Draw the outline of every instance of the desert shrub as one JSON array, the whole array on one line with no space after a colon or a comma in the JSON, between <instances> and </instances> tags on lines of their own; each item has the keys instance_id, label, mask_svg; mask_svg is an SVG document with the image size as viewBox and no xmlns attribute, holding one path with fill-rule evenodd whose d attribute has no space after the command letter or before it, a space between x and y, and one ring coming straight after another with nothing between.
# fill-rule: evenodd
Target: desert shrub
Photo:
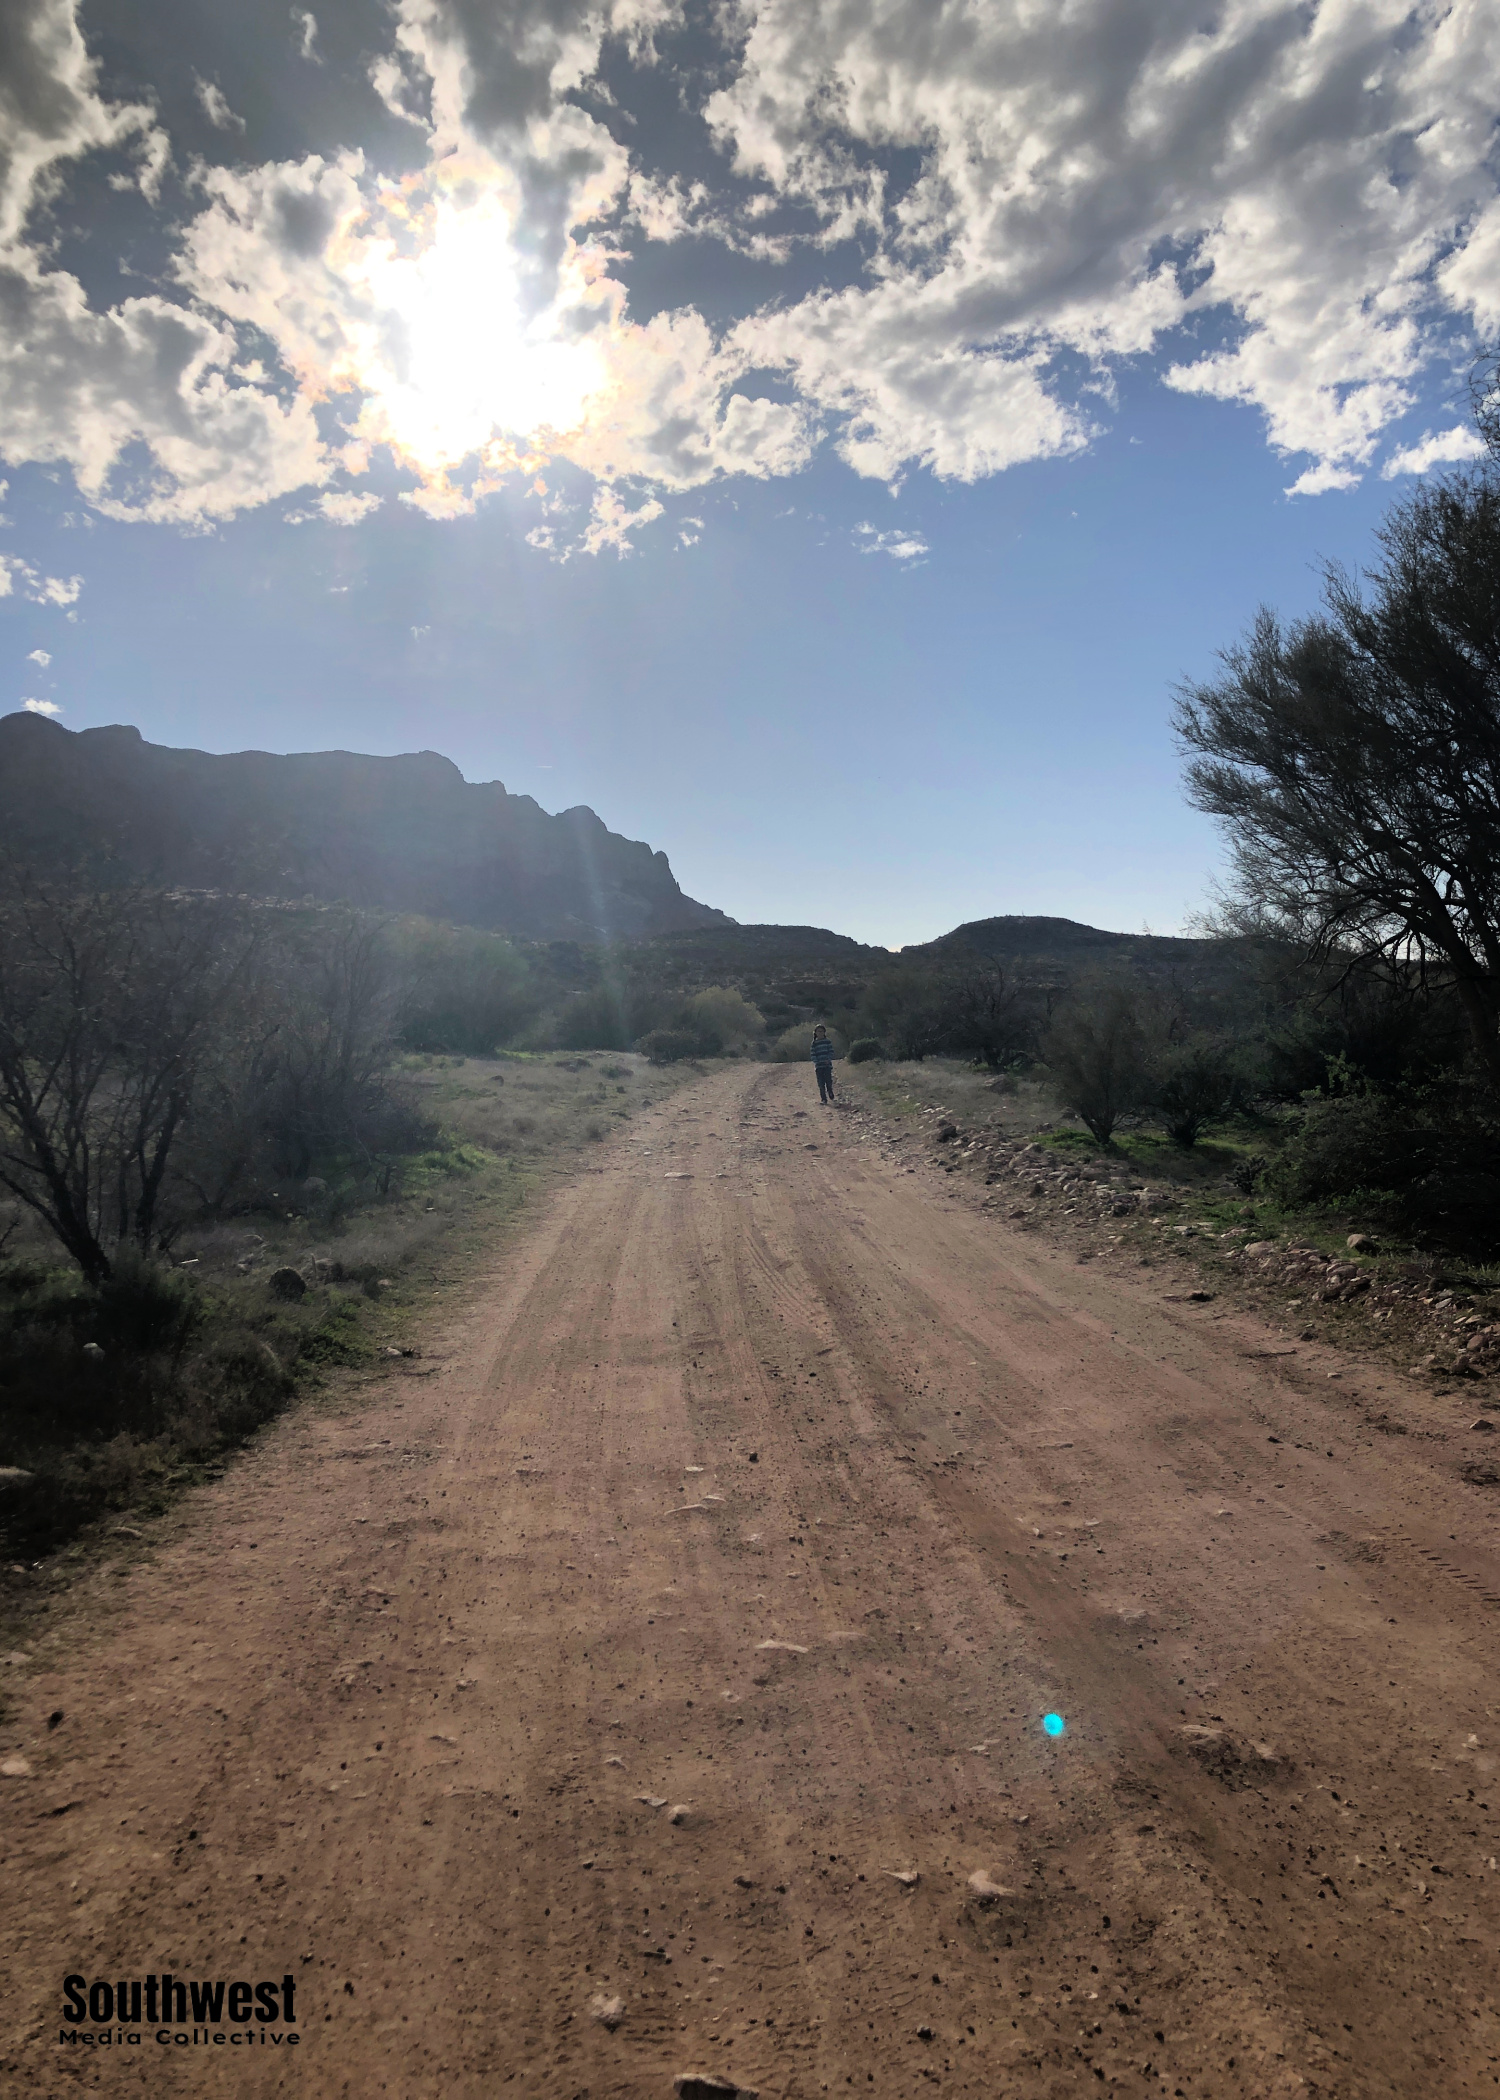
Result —
<instances>
[{"instance_id":1,"label":"desert shrub","mask_svg":"<svg viewBox=\"0 0 1500 2100\"><path fill-rule=\"evenodd\" d=\"M1457 1083L1390 1094L1365 1093L1309 1100L1298 1114L1288 1141L1259 1177L1258 1186L1288 1207L1358 1204L1366 1215L1376 1211L1408 1231L1472 1251L1493 1247L1500 1236L1500 1111L1482 1089Z\"/></svg>"},{"instance_id":2,"label":"desert shrub","mask_svg":"<svg viewBox=\"0 0 1500 2100\"><path fill-rule=\"evenodd\" d=\"M1099 1144L1107 1144L1121 1115L1139 1106L1149 1092L1146 1039L1136 1001L1124 986L1107 985L1077 993L1066 1002L1047 1035L1045 1053L1052 1087L1061 1104L1078 1114Z\"/></svg>"},{"instance_id":3,"label":"desert shrub","mask_svg":"<svg viewBox=\"0 0 1500 2100\"><path fill-rule=\"evenodd\" d=\"M890 1055L903 1061L938 1054L947 1047L950 1029L940 985L933 970L897 963L881 970L866 989L863 1017L868 1028L886 1044Z\"/></svg>"},{"instance_id":4,"label":"desert shrub","mask_svg":"<svg viewBox=\"0 0 1500 2100\"><path fill-rule=\"evenodd\" d=\"M535 1018L539 1005L526 959L502 936L469 928L458 928L411 918L400 922L390 933L391 962L398 981L395 1015L395 1032L407 1049L485 1055L513 1039Z\"/></svg>"},{"instance_id":5,"label":"desert shrub","mask_svg":"<svg viewBox=\"0 0 1500 2100\"><path fill-rule=\"evenodd\" d=\"M736 988L710 985L686 1000L673 1019L673 1026L697 1037L703 1054L716 1054L762 1039L765 1032L764 1016Z\"/></svg>"},{"instance_id":6,"label":"desert shrub","mask_svg":"<svg viewBox=\"0 0 1500 2100\"><path fill-rule=\"evenodd\" d=\"M884 1059L886 1053L883 1045L877 1038L865 1037L854 1041L849 1045L848 1060L852 1064Z\"/></svg>"},{"instance_id":7,"label":"desert shrub","mask_svg":"<svg viewBox=\"0 0 1500 2100\"><path fill-rule=\"evenodd\" d=\"M1175 1144L1188 1148L1193 1147L1206 1124L1223 1118L1243 1103L1245 1088L1242 1059L1232 1044L1214 1037L1198 1036L1163 1046L1154 1059L1147 1092L1150 1104Z\"/></svg>"},{"instance_id":8,"label":"desert shrub","mask_svg":"<svg viewBox=\"0 0 1500 2100\"><path fill-rule=\"evenodd\" d=\"M1347 972L1329 989L1312 988L1270 1033L1266 1045L1266 1085L1275 1097L1294 1102L1310 1091L1393 1090L1409 1084L1429 1084L1462 1061L1462 1022L1445 987L1362 972Z\"/></svg>"},{"instance_id":9,"label":"desert shrub","mask_svg":"<svg viewBox=\"0 0 1500 2100\"><path fill-rule=\"evenodd\" d=\"M635 1047L654 1064L665 1064L700 1055L701 1047L696 1035L680 1029L658 1028L649 1031L638 1040Z\"/></svg>"},{"instance_id":10,"label":"desert shrub","mask_svg":"<svg viewBox=\"0 0 1500 2100\"><path fill-rule=\"evenodd\" d=\"M616 1051L630 1049L643 1030L651 1026L656 1018L654 1006L631 1000L617 985L603 984L568 997L555 1014L545 1039L562 1049Z\"/></svg>"}]
</instances>

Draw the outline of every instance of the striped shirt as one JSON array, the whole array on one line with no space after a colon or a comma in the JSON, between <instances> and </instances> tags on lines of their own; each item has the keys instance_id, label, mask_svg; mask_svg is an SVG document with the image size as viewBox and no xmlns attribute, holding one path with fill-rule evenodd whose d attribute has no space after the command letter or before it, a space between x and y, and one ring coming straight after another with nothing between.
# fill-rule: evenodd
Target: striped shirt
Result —
<instances>
[{"instance_id":1,"label":"striped shirt","mask_svg":"<svg viewBox=\"0 0 1500 2100\"><path fill-rule=\"evenodd\" d=\"M831 1065L834 1060L834 1049L831 1039L826 1035L813 1038L811 1054L815 1065Z\"/></svg>"}]
</instances>

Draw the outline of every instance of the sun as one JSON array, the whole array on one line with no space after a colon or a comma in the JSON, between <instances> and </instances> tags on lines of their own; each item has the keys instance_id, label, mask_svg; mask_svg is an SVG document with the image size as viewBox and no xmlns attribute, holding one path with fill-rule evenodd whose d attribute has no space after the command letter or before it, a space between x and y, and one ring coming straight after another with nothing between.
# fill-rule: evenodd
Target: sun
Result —
<instances>
[{"instance_id":1,"label":"sun","mask_svg":"<svg viewBox=\"0 0 1500 2100\"><path fill-rule=\"evenodd\" d=\"M500 184L469 179L454 185L458 194L428 193L415 205L403 197L388 213L392 229L364 240L350 266L366 309L361 351L347 377L365 396L354 434L366 444L382 444L426 479L443 479L467 460L510 456L577 428L607 380L606 362L586 326L590 310L576 295L586 288L576 270L547 308L527 315L511 210Z\"/></svg>"}]
</instances>

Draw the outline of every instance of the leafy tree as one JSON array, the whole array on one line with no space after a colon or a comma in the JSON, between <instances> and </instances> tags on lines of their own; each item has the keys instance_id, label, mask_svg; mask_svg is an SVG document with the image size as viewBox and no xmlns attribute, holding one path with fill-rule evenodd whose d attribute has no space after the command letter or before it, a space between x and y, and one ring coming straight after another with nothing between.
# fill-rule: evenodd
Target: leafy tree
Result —
<instances>
[{"instance_id":1,"label":"leafy tree","mask_svg":"<svg viewBox=\"0 0 1500 2100\"><path fill-rule=\"evenodd\" d=\"M406 919L391 929L392 965L400 981L394 1022L401 1040L412 1049L485 1055L517 1036L535 1017L539 1003L531 984L531 971L525 958L504 936L470 928L453 927L422 919Z\"/></svg>"},{"instance_id":2,"label":"leafy tree","mask_svg":"<svg viewBox=\"0 0 1500 2100\"><path fill-rule=\"evenodd\" d=\"M945 1017L939 995L936 974L930 969L900 962L878 972L867 988L863 1007L873 1035L885 1042L892 1056L903 1061L939 1054L945 1046Z\"/></svg>"},{"instance_id":3,"label":"leafy tree","mask_svg":"<svg viewBox=\"0 0 1500 2100\"><path fill-rule=\"evenodd\" d=\"M764 1015L735 988L709 985L685 1000L674 1021L674 1026L694 1036L702 1053L717 1053L765 1037Z\"/></svg>"},{"instance_id":4,"label":"leafy tree","mask_svg":"<svg viewBox=\"0 0 1500 2100\"><path fill-rule=\"evenodd\" d=\"M1100 1145L1108 1144L1121 1115L1140 1106L1150 1090L1146 1039L1135 997L1127 986L1106 984L1081 990L1060 1007L1045 1041L1044 1050L1052 1086L1062 1104L1077 1113Z\"/></svg>"},{"instance_id":5,"label":"leafy tree","mask_svg":"<svg viewBox=\"0 0 1500 2100\"><path fill-rule=\"evenodd\" d=\"M1383 558L1366 579L1370 592L1337 566L1325 571L1324 612L1288 627L1264 609L1246 640L1223 654L1219 679L1179 689L1175 726L1188 757L1189 798L1224 824L1231 840L1241 922L1300 939L1311 957L1325 961L1380 956L1421 976L1434 970L1454 988L1480 1068L1500 1091L1500 476L1479 473L1420 490L1391 509L1379 534Z\"/></svg>"}]
</instances>

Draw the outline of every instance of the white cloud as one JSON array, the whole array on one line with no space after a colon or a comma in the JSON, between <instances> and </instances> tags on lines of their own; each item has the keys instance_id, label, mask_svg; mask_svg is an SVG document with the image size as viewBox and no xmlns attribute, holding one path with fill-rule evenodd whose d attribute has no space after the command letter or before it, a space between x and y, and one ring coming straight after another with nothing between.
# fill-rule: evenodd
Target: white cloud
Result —
<instances>
[{"instance_id":1,"label":"white cloud","mask_svg":"<svg viewBox=\"0 0 1500 2100\"><path fill-rule=\"evenodd\" d=\"M219 130L244 132L245 121L230 106L222 90L217 83L210 81L195 73L194 78L196 96L210 122Z\"/></svg>"},{"instance_id":2,"label":"white cloud","mask_svg":"<svg viewBox=\"0 0 1500 2100\"><path fill-rule=\"evenodd\" d=\"M315 17L310 11L294 6L291 10L291 18L299 33L299 54L305 60L319 65L323 62L321 54L317 48L318 25Z\"/></svg>"},{"instance_id":3,"label":"white cloud","mask_svg":"<svg viewBox=\"0 0 1500 2100\"><path fill-rule=\"evenodd\" d=\"M1338 463L1334 460L1321 460L1301 473L1283 492L1289 497L1319 494L1350 489L1358 485L1362 477L1356 468Z\"/></svg>"},{"instance_id":4,"label":"white cloud","mask_svg":"<svg viewBox=\"0 0 1500 2100\"><path fill-rule=\"evenodd\" d=\"M94 148L132 148L138 156L138 179L153 190L166 158L166 142L145 104L108 104L96 93L96 70L79 30L73 0L16 0L7 9L3 63L0 67L0 248L18 237L33 206L52 197L65 163Z\"/></svg>"},{"instance_id":5,"label":"white cloud","mask_svg":"<svg viewBox=\"0 0 1500 2100\"><path fill-rule=\"evenodd\" d=\"M862 522L855 527L856 541L860 552L866 554L883 553L900 562L914 561L930 553L929 544L916 532L895 530L882 532L869 522Z\"/></svg>"},{"instance_id":6,"label":"white cloud","mask_svg":"<svg viewBox=\"0 0 1500 2100\"><path fill-rule=\"evenodd\" d=\"M148 109L104 100L68 0L13 0L21 24L0 93L0 457L66 464L92 506L113 517L200 525L363 469L383 450L410 479L404 498L436 520L462 517L507 478L557 458L642 497L611 497L567 551L624 551L651 501L731 475L790 476L829 442L856 473L894 485L915 468L964 482L1087 446L1122 359L1162 358L1165 385L1253 407L1303 495L1353 484L1456 327L1500 327L1500 202L1492 156L1500 51L1486 0L1230 0L1215 12L1188 0L1074 0L1060 13L1024 0L729 0L698 29L723 38L706 122L723 158L686 171L643 163L630 121L595 76L606 43L652 65L683 0L394 0L389 44L370 61L377 92L426 139L425 166L386 180L344 139L291 162L196 171L201 202L179 239L175 296L156 290L100 312L25 234L28 213L80 154L134 155L132 180L153 188L168 148ZM777 266L797 254L800 287L716 326L687 304L636 322L614 262L622 245L692 238ZM289 513L353 521L370 503L346 491ZM240 123L216 83L198 82L204 109L221 129ZM303 57L317 59L315 17L291 8ZM838 247L828 286L806 290L807 271ZM555 524L531 535L557 552Z\"/></svg>"},{"instance_id":7,"label":"white cloud","mask_svg":"<svg viewBox=\"0 0 1500 2100\"><path fill-rule=\"evenodd\" d=\"M35 714L49 717L58 715L64 711L58 704L48 700L32 698L23 699L22 706L25 711Z\"/></svg>"},{"instance_id":8,"label":"white cloud","mask_svg":"<svg viewBox=\"0 0 1500 2100\"><path fill-rule=\"evenodd\" d=\"M858 228L878 242L877 283L793 308L771 325L807 390L841 405L863 392L874 406L844 445L851 462L879 474L907 458L960 477L1078 442L1080 430L1037 367L1034 396L998 406L973 371L1059 348L1099 360L1152 350L1178 324L1210 314L1237 337L1229 346L1177 362L1167 383L1257 405L1279 450L1314 454L1310 480L1328 487L1367 462L1381 428L1407 406L1436 298L1432 272L1486 204L1500 229L1488 156L1500 75L1500 41L1478 0L1412 9L1405 0L1331 0L1303 11L1260 0L1220 8L1083 0L1059 17L1012 0L957 0L941 8L852 0L835 10L759 0L738 77L709 103L709 116L742 173L811 208L826 240ZM868 149L917 148L923 172L894 204ZM1474 306L1481 295L1455 256L1446 264L1447 297ZM832 322L840 355L809 371L805 346Z\"/></svg>"},{"instance_id":9,"label":"white cloud","mask_svg":"<svg viewBox=\"0 0 1500 2100\"><path fill-rule=\"evenodd\" d=\"M310 509L300 509L284 513L284 522L297 525L316 520L346 527L356 525L381 507L382 499L373 493L345 492L325 492Z\"/></svg>"},{"instance_id":10,"label":"white cloud","mask_svg":"<svg viewBox=\"0 0 1500 2100\"><path fill-rule=\"evenodd\" d=\"M167 160L167 143L145 107L104 101L69 0L19 0L13 11L0 89L0 458L66 465L93 506L112 517L198 524L327 476L310 404L237 377L238 340L220 320L153 292L99 312L73 275L48 268L46 250L23 239L30 210L51 196L69 160L96 149L128 149L136 155L135 180L152 195ZM120 471L137 448L145 457Z\"/></svg>"},{"instance_id":11,"label":"white cloud","mask_svg":"<svg viewBox=\"0 0 1500 2100\"><path fill-rule=\"evenodd\" d=\"M27 660L44 669L51 665L52 658L51 653L43 649L39 648L28 653Z\"/></svg>"},{"instance_id":12,"label":"white cloud","mask_svg":"<svg viewBox=\"0 0 1500 2100\"><path fill-rule=\"evenodd\" d=\"M1425 432L1417 443L1397 451L1382 466L1381 475L1386 481L1407 474L1425 474L1435 465L1457 463L1477 458L1483 454L1484 447L1473 427L1460 425L1438 433Z\"/></svg>"},{"instance_id":13,"label":"white cloud","mask_svg":"<svg viewBox=\"0 0 1500 2100\"><path fill-rule=\"evenodd\" d=\"M21 558L0 556L0 597L19 595L33 603L62 609L76 604L84 580L78 575L66 579L46 576Z\"/></svg>"},{"instance_id":14,"label":"white cloud","mask_svg":"<svg viewBox=\"0 0 1500 2100\"><path fill-rule=\"evenodd\" d=\"M632 511L612 488L602 487L595 492L589 524L579 540L579 552L596 555L609 547L622 557L634 551L631 535L663 514L663 505L654 498L648 498Z\"/></svg>"},{"instance_id":15,"label":"white cloud","mask_svg":"<svg viewBox=\"0 0 1500 2100\"><path fill-rule=\"evenodd\" d=\"M275 390L237 377L238 343L230 328L157 294L129 299L103 313L91 308L77 279L26 255L8 269L0 259L0 454L8 460L54 462L70 466L81 491L99 512L116 519L201 524L328 477L311 403L299 395L284 403ZM150 455L144 467L133 468L126 457L137 446Z\"/></svg>"}]
</instances>

